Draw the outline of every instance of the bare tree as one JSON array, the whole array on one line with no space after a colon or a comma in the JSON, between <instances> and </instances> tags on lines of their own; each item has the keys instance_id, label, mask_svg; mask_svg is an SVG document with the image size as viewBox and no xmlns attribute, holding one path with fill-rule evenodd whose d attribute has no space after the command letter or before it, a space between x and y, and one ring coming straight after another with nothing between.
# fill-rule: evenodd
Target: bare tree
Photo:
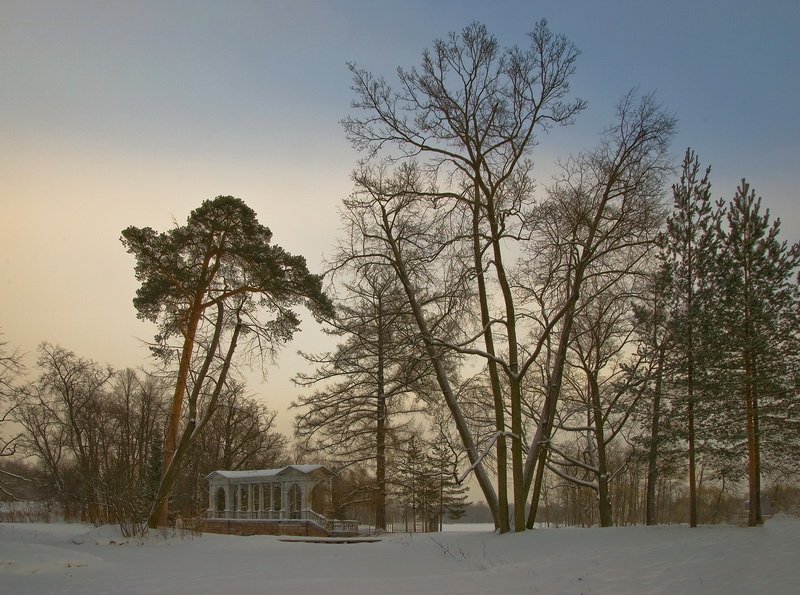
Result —
<instances>
[{"instance_id":1,"label":"bare tree","mask_svg":"<svg viewBox=\"0 0 800 595\"><path fill-rule=\"evenodd\" d=\"M543 20L534 28L529 49L500 51L495 40L477 23L435 44L433 50L424 52L420 70L399 70L400 90L395 93L385 81L353 67L357 107L367 115L345 119L345 128L354 146L367 151L367 161L388 155L388 162L420 160L389 183L376 169L356 177L361 188L368 188L382 214L373 216L375 236L398 241L392 262L410 298L419 305L420 335L433 350L453 351L465 357L483 359L494 398L496 459L498 498L486 495L501 532L509 530L506 439L511 438L510 471L515 507L513 529L525 529L524 502L536 473L534 500L538 500L546 446L550 439L576 310L589 300L579 300L587 278L620 266L618 255L652 243L663 182L669 160L666 149L675 121L650 97L631 92L619 103L617 124L608 129L600 147L565 162L562 175L542 204L535 204L529 154L541 130L569 123L584 107L583 100L566 101L577 51L564 37L553 35ZM447 319L457 319L458 332L442 333L442 326L430 327L432 309L422 293L430 291L432 270L437 270L437 287L453 287ZM419 272L408 269L410 251L399 222L413 220L415 229L437 229L412 247L428 254L428 275L422 282L411 278ZM508 249L528 251L527 273L512 266ZM544 370L547 385L543 393L525 378L531 369ZM533 439L526 437L526 410L539 409ZM415 168L419 173L414 184L401 190L397 183ZM467 427L458 428L468 451L476 445ZM442 393L453 392L453 379L448 379ZM450 409L463 416L455 396ZM539 408L530 404L541 395ZM454 262L443 264L444 253Z\"/></svg>"},{"instance_id":2,"label":"bare tree","mask_svg":"<svg viewBox=\"0 0 800 595\"><path fill-rule=\"evenodd\" d=\"M424 177L414 163L405 163L392 173L382 168L365 168L356 174L356 191L344 202L343 217L348 233L340 242L334 261L339 263L362 262L392 268L402 289L417 330L415 344L432 369L444 402L449 410L479 484L497 521L497 495L483 463L486 452L479 452L476 438L459 400L458 375L452 364L449 350L442 347L434 337L447 337L457 332L455 311L462 309L466 277L462 275L459 263L463 260L456 243L442 245L441 238L452 237L455 214L450 210L437 208L431 201L419 200Z\"/></svg>"},{"instance_id":3,"label":"bare tree","mask_svg":"<svg viewBox=\"0 0 800 595\"><path fill-rule=\"evenodd\" d=\"M131 369L125 369L115 373L107 393L104 405L108 412L107 430L110 434L110 448L106 451L99 480L105 491L109 510L109 520L118 523L125 532L140 534L144 529L143 522L149 510L155 488L151 472L161 450L156 446L161 438L169 386L165 379Z\"/></svg>"},{"instance_id":4,"label":"bare tree","mask_svg":"<svg viewBox=\"0 0 800 595\"><path fill-rule=\"evenodd\" d=\"M234 470L248 468L270 468L279 466L286 458L287 441L285 436L277 431L275 422L277 413L255 397L246 395L244 385L238 383L233 385L220 396L217 413L204 430L193 447L192 456L198 458L205 473L220 469Z\"/></svg>"},{"instance_id":5,"label":"bare tree","mask_svg":"<svg viewBox=\"0 0 800 595\"><path fill-rule=\"evenodd\" d=\"M287 438L275 428L277 412L271 409L256 396L247 394L245 384L230 380L219 396L214 415L192 443L187 453L181 472L176 478L171 498L172 506L186 520L204 513L208 504L207 475L215 470L262 469L276 468L288 464Z\"/></svg>"},{"instance_id":6,"label":"bare tree","mask_svg":"<svg viewBox=\"0 0 800 595\"><path fill-rule=\"evenodd\" d=\"M420 69L398 70L400 90L395 93L385 81L351 65L357 98L353 105L365 114L348 118L343 123L352 144L374 158L396 146L401 158L425 158L422 167L449 182L448 190L434 193L460 211L467 226L462 232L469 251L464 255L464 264L476 285L480 327L475 339L480 339L494 394L499 498L495 514L500 531L509 530L506 470L506 437L513 436L511 454L514 499L524 502L521 376L519 366L521 355L516 325L515 302L506 263L505 245L522 239L520 214L529 196L531 162L525 160L536 143L538 133L554 125L568 124L584 107L583 100L566 101L577 51L567 39L553 34L545 21L539 22L530 36L530 48L501 49L483 25L475 23L443 40L435 41L433 51L424 50ZM524 530L524 509L516 506L514 528ZM509 393L504 395L499 374L505 374ZM490 298L496 286L501 293L499 303ZM507 398L510 405L510 425L505 421ZM498 360L506 352L505 362Z\"/></svg>"},{"instance_id":7,"label":"bare tree","mask_svg":"<svg viewBox=\"0 0 800 595\"><path fill-rule=\"evenodd\" d=\"M669 271L657 257L657 265L650 275L638 304L634 304L633 308L637 348L637 352L647 364L643 387L645 410L644 417L648 420L641 429L644 436L643 440L647 451L645 522L648 526L657 524L657 490L663 471L663 456L667 441L664 420L661 419L667 411L665 393L666 355L669 348L669 327L667 317L666 286L669 282Z\"/></svg>"},{"instance_id":8,"label":"bare tree","mask_svg":"<svg viewBox=\"0 0 800 595\"><path fill-rule=\"evenodd\" d=\"M37 457L45 468L66 514L72 504L78 504L88 521L100 522L105 519L105 498L98 474L113 431L104 401L113 373L110 368L80 357L61 347L43 343L39 348L38 366L42 371L36 380L20 388L15 395L16 404L11 417L26 430L19 443L28 453Z\"/></svg>"},{"instance_id":9,"label":"bare tree","mask_svg":"<svg viewBox=\"0 0 800 595\"><path fill-rule=\"evenodd\" d=\"M562 174L549 190L549 196L534 216L537 241L530 243L528 295L530 317L542 325L535 346L521 366L524 371L548 346L546 388L535 433L530 443L525 468L526 490L534 481L528 527L533 526L540 493L547 447L551 437L575 322L576 314L596 297L628 275L647 257L655 241L663 215L662 201L664 181L672 166L668 148L675 126L675 119L658 104L653 95L641 95L632 90L617 105L617 123L607 129L601 142L595 149L572 158L562 165ZM603 281L592 286L587 283L594 278Z\"/></svg>"},{"instance_id":10,"label":"bare tree","mask_svg":"<svg viewBox=\"0 0 800 595\"><path fill-rule=\"evenodd\" d=\"M577 313L565 376L564 406L557 416L556 427L560 434L558 444L551 442L547 467L565 479L578 482L596 491L600 526L607 527L613 524L612 505L610 485L612 480L627 464L625 460L617 460L617 469L612 466L611 445L623 432L641 394L639 387L643 380L638 371L643 359L635 354L632 361L628 353L632 346L634 319L630 314L636 291L631 279L625 279L616 287L612 286L599 293L591 289L602 281L602 277L594 277L587 285L588 293L596 297ZM579 458L564 451L561 444L572 444ZM582 472L580 479L573 470Z\"/></svg>"}]
</instances>

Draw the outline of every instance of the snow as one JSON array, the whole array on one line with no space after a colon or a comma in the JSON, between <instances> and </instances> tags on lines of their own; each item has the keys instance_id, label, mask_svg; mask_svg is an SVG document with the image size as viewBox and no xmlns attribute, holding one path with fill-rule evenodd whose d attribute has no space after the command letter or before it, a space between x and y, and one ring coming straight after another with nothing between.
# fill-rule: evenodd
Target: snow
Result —
<instances>
[{"instance_id":1,"label":"snow","mask_svg":"<svg viewBox=\"0 0 800 595\"><path fill-rule=\"evenodd\" d=\"M309 464L303 465L295 464L279 468L262 470L246 470L240 471L218 470L211 473L205 478L208 479L214 476L218 476L228 479L245 479L266 477L270 477L280 475L290 469L296 470L302 473L308 474L318 469L325 469L322 465ZM328 475L333 473L326 469Z\"/></svg>"},{"instance_id":2,"label":"snow","mask_svg":"<svg viewBox=\"0 0 800 595\"><path fill-rule=\"evenodd\" d=\"M265 593L480 593L797 593L800 577L800 518L778 514L761 527L703 526L692 530L685 526L631 527L601 529L551 528L499 536L484 526L454 526L441 533L385 534L378 543L323 544L281 541L275 536L238 537L208 534L197 536L152 532L144 539L124 539L113 525L97 528L82 524L0 523L0 592L5 594L44 593Z\"/></svg>"}]
</instances>

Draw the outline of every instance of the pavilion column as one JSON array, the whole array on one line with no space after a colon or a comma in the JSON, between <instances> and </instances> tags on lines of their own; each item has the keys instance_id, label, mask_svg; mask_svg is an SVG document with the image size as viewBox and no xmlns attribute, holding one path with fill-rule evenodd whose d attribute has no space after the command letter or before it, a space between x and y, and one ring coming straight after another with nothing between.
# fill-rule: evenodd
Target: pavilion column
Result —
<instances>
[{"instance_id":1,"label":"pavilion column","mask_svg":"<svg viewBox=\"0 0 800 595\"><path fill-rule=\"evenodd\" d=\"M258 510L263 512L264 508L264 484L259 484L258 487L259 498L258 503Z\"/></svg>"},{"instance_id":2,"label":"pavilion column","mask_svg":"<svg viewBox=\"0 0 800 595\"><path fill-rule=\"evenodd\" d=\"M254 509L254 484L247 484L247 511L251 513Z\"/></svg>"},{"instance_id":3,"label":"pavilion column","mask_svg":"<svg viewBox=\"0 0 800 595\"><path fill-rule=\"evenodd\" d=\"M226 517L230 517L230 512L235 509L235 495L234 490L237 487L230 484L229 483L225 491L225 509Z\"/></svg>"}]
</instances>

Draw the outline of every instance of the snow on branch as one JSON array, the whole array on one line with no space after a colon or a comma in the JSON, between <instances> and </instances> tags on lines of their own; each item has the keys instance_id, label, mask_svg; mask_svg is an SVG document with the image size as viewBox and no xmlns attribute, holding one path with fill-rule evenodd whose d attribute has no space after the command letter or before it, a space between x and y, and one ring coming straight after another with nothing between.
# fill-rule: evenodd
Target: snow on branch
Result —
<instances>
[{"instance_id":1,"label":"snow on branch","mask_svg":"<svg viewBox=\"0 0 800 595\"><path fill-rule=\"evenodd\" d=\"M483 460L489 453L499 437L502 436L508 436L516 439L520 438L515 434L508 431L498 431L493 434L489 443L483 453L481 453L477 459L456 479L456 483L461 484L466 478Z\"/></svg>"},{"instance_id":2,"label":"snow on branch","mask_svg":"<svg viewBox=\"0 0 800 595\"><path fill-rule=\"evenodd\" d=\"M558 476L565 480L597 491L599 487L596 481L595 482L579 479L564 472L548 461L545 464L547 468Z\"/></svg>"}]
</instances>

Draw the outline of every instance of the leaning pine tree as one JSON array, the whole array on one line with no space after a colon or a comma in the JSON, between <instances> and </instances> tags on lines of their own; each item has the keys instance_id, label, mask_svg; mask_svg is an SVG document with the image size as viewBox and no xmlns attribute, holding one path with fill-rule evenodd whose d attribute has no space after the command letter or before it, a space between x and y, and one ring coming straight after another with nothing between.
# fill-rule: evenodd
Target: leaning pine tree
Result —
<instances>
[{"instance_id":1,"label":"leaning pine tree","mask_svg":"<svg viewBox=\"0 0 800 595\"><path fill-rule=\"evenodd\" d=\"M300 322L295 306L304 305L317 317L332 317L333 307L321 288L321 277L309 273L303 256L293 256L271 242L271 231L257 221L255 212L240 199L228 195L205 201L188 216L187 224L162 233L149 228L129 227L122 232L122 243L136 259L135 276L142 283L133 301L139 317L157 323L159 330L153 352L168 361L178 360L174 392L165 430L163 468L148 522L150 528L166 525L170 492L185 453L214 413L225 385L239 340L249 339L258 350L272 350L291 339ZM173 347L168 342L174 337L179 343Z\"/></svg>"}]
</instances>

